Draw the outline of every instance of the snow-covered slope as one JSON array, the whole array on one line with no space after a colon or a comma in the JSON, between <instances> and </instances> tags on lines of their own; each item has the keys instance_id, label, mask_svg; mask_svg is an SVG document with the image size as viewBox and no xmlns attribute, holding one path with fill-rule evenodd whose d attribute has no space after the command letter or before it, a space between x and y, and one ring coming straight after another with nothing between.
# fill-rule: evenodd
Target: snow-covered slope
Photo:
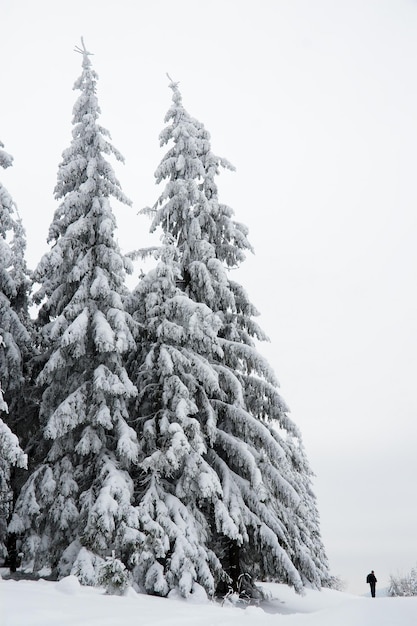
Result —
<instances>
[{"instance_id":1,"label":"snow-covered slope","mask_svg":"<svg viewBox=\"0 0 417 626\"><path fill-rule=\"evenodd\" d=\"M228 602L222 606L207 600L203 591L186 601L173 597L165 599L139 594L130 589L125 597L106 596L102 589L81 587L75 577L67 577L58 582L21 580L17 581L0 579L0 626L129 626L133 624L162 626L367 626L374 624L381 626L415 626L417 615L417 598L366 598L330 590L316 591L307 591L304 596L298 596L288 587L271 583L266 585L272 597L260 607L251 606L241 609Z\"/></svg>"}]
</instances>

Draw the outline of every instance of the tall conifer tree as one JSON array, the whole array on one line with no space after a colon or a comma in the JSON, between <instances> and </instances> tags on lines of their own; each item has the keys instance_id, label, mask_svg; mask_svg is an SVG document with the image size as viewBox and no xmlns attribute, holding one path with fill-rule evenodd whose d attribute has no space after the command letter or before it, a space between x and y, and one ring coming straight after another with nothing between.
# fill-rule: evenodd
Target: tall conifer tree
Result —
<instances>
[{"instance_id":1,"label":"tall conifer tree","mask_svg":"<svg viewBox=\"0 0 417 626\"><path fill-rule=\"evenodd\" d=\"M138 445L135 432L128 424L127 402L137 393L123 366L123 355L133 347L132 321L124 308L124 274L131 269L131 264L121 253L114 237L115 221L109 199L113 198L130 205L105 155L112 155L121 162L122 157L109 141L109 133L97 123L100 112L96 92L97 75L91 65L90 54L82 44L82 73L74 86L80 93L73 110L73 139L59 166L55 197L60 201L49 230L50 251L42 258L34 274L35 281L41 285L34 299L40 304L39 319L43 349L48 357L37 383L43 391L40 414L45 438L50 442L49 451L24 486L17 502L10 529L24 535L24 556L34 559L34 570L49 565L60 577L73 572L85 583L94 583L101 560L114 550L118 558L136 536L137 514L131 503L133 487L128 470L137 459Z\"/></svg>"},{"instance_id":2,"label":"tall conifer tree","mask_svg":"<svg viewBox=\"0 0 417 626\"><path fill-rule=\"evenodd\" d=\"M299 590L307 584L319 587L329 580L327 562L320 536L315 498L311 486L311 474L298 429L288 415L288 409L279 394L277 380L269 365L256 349L255 340L267 339L254 319L257 312L241 285L231 279L227 270L241 263L250 247L246 227L233 220L233 210L220 203L215 179L222 167L232 168L228 162L211 153L209 133L184 109L178 86L171 82L173 103L166 117L167 125L160 137L162 145L171 144L155 174L157 183L166 182L164 189L151 213L154 217L151 231L160 227L176 249L175 264L162 271L161 281L169 290L157 290L155 277L139 284L135 306L138 319L147 331L152 320L157 331L151 338L148 353L139 358L135 365L140 382L153 370L153 384L142 386L137 408L145 434L152 445L142 464L149 485L163 483L165 492L175 495L192 518L187 528L193 527L199 540L200 553L189 546L188 559L195 565L201 562L201 550L207 564L212 564L211 579L190 568L188 585L179 586L185 595L197 581L210 592L225 579L236 589L242 586L254 593L254 579L270 578L289 583ZM149 528L158 528L158 541L145 546L147 564L141 559L142 570L148 568L148 589L165 594L176 582L178 531L183 521L172 515L169 530L162 523L160 491L153 489ZM166 444L181 425L181 437L185 431L178 416L172 413L168 424L163 418L167 396L165 387L172 378L184 384L193 404L186 416L192 420L192 434L201 442L197 447L188 433L183 448L193 450L195 471L189 474L187 461L182 460L181 447L171 451L167 468ZM173 299L191 312L190 300L208 312L203 320L193 321L192 332L173 304ZM155 358L156 345L160 351L162 341L169 346L169 358ZM203 466L210 489L206 492L198 487ZM148 309L140 304L147 289ZM161 459L166 463L149 463L148 458ZM188 360L177 356L187 352ZM176 373L180 362L181 376ZM185 480L188 489L181 489Z\"/></svg>"},{"instance_id":3,"label":"tall conifer tree","mask_svg":"<svg viewBox=\"0 0 417 626\"><path fill-rule=\"evenodd\" d=\"M24 381L23 371L25 354L28 350L29 336L26 324L27 320L27 298L29 283L24 257L25 243L24 231L14 201L5 187L0 182L0 552L5 552L6 529L13 502L13 491L11 481L11 466L26 467L27 459L19 444L14 428L19 418L16 398L20 397ZM12 165L13 160L10 154L3 150L3 145L0 141L0 167L6 168Z\"/></svg>"}]
</instances>

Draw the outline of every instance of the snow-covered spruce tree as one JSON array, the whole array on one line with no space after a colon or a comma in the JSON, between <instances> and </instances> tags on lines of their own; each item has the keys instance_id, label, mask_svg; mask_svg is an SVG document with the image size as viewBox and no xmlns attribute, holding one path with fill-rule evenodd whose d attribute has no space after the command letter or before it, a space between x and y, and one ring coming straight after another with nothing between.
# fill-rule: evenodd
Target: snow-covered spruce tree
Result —
<instances>
[{"instance_id":1,"label":"snow-covered spruce tree","mask_svg":"<svg viewBox=\"0 0 417 626\"><path fill-rule=\"evenodd\" d=\"M404 575L390 575L390 581L388 589L388 596L395 597L399 596L404 597L417 596L417 567L415 567L410 570L410 572Z\"/></svg>"},{"instance_id":2,"label":"snow-covered spruce tree","mask_svg":"<svg viewBox=\"0 0 417 626\"><path fill-rule=\"evenodd\" d=\"M138 447L135 431L128 425L127 403L137 392L123 366L123 354L134 346L132 334L133 321L124 309L125 273L131 270L131 264L121 253L114 237L115 220L109 201L111 195L122 203L131 204L123 193L105 154L123 159L108 140L109 133L98 124L99 108L96 93L97 73L92 69L90 55L82 44L82 74L73 87L81 91L73 110L73 139L59 166L55 197L60 201L49 230L50 251L44 255L34 273L34 280L41 285L34 299L41 305L39 315L42 339L47 361L38 378L38 384L43 390L40 413L45 438L51 442L49 451L23 487L9 528L24 537L23 551L26 559L34 558L34 571L49 565L58 576L76 574L83 583L94 583L103 559L114 551L118 558L136 536L137 516L131 502L133 487L128 471L131 464L137 461Z\"/></svg>"},{"instance_id":3,"label":"snow-covered spruce tree","mask_svg":"<svg viewBox=\"0 0 417 626\"><path fill-rule=\"evenodd\" d=\"M14 202L5 187L0 182L0 332L3 338L3 345L0 361L0 376L6 401L10 411L14 396L23 384L23 357L30 341L30 337L27 327L29 323L28 304L28 294L30 286L25 260L25 250L26 244L24 230ZM12 157L2 149L3 145L0 141L0 167L6 168L12 164Z\"/></svg>"},{"instance_id":4,"label":"snow-covered spruce tree","mask_svg":"<svg viewBox=\"0 0 417 626\"><path fill-rule=\"evenodd\" d=\"M209 134L200 123L189 115L183 107L178 86L171 82L173 103L166 117L167 125L161 135L161 145L172 144L155 173L157 182L167 181L165 187L154 208L155 213L151 230L159 228L173 238L178 252L176 284L186 297L207 308L220 323L211 339L195 349L184 336L183 347L197 351L200 359L205 359L207 369L199 379L191 366L186 372L195 385L193 417L196 431L204 437L200 450L201 461L214 472L221 489L211 501L195 501L200 515L194 521L204 529L204 547L207 553L216 555L233 588L245 588L253 594L253 580L269 578L289 583L299 590L305 585L321 586L329 583L328 565L320 536L315 496L311 488L311 474L298 429L288 416L288 410L278 392L278 383L269 365L256 349L255 340L266 340L265 335L253 319L257 312L241 285L230 279L227 270L241 264L249 247L246 227L232 220L233 210L220 203L215 178L222 167L232 167L211 152ZM164 559L159 559L166 572L171 568L172 539L164 534ZM140 400L145 408L149 395L160 397L158 387L143 388ZM163 438L155 437L155 455L163 448ZM205 376L216 382L202 394ZM185 492L179 497L189 512L189 493ZM171 490L177 490L181 475L173 475ZM160 405L153 401L150 415L156 414ZM197 563L197 553L190 557Z\"/></svg>"},{"instance_id":5,"label":"snow-covered spruce tree","mask_svg":"<svg viewBox=\"0 0 417 626\"><path fill-rule=\"evenodd\" d=\"M11 482L11 466L26 467L26 457L19 445L15 432L15 427L20 420L19 402L24 382L24 358L28 351L29 335L27 328L28 318L27 309L29 282L24 258L25 244L24 232L16 206L6 188L0 182L0 417L0 552L4 552L7 524L13 501L13 486ZM7 168L12 164L13 158L2 149L3 145L0 141L0 167Z\"/></svg>"}]
</instances>

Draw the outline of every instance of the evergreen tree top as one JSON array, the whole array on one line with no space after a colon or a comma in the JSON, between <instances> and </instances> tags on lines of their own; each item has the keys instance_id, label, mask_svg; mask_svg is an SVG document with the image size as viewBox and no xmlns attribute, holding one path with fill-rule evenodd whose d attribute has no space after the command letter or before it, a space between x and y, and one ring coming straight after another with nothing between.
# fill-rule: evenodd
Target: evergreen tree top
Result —
<instances>
[{"instance_id":1,"label":"evergreen tree top","mask_svg":"<svg viewBox=\"0 0 417 626\"><path fill-rule=\"evenodd\" d=\"M124 162L122 154L111 144L109 131L97 123L101 112L96 94L97 73L93 70L90 57L92 53L88 52L82 39L83 48L76 48L82 55L82 74L74 83L74 88L81 92L73 107L73 138L70 146L62 154L63 159L59 167L55 192L55 199L63 199L61 206L57 209L54 220L50 228L48 241L56 240L68 227L68 217L72 222L76 216L84 215L89 210L92 197L100 198L112 196L122 203L129 205L133 204L122 191L120 183L116 177L113 168L104 155L113 155L117 161Z\"/></svg>"},{"instance_id":2,"label":"evergreen tree top","mask_svg":"<svg viewBox=\"0 0 417 626\"><path fill-rule=\"evenodd\" d=\"M5 239L9 230L15 230L16 222L13 216L16 210L16 206L12 198L4 186L0 183L0 235ZM9 153L2 149L4 145L0 140L0 166L5 169L11 166L13 162L13 158Z\"/></svg>"},{"instance_id":3,"label":"evergreen tree top","mask_svg":"<svg viewBox=\"0 0 417 626\"><path fill-rule=\"evenodd\" d=\"M229 268L238 266L245 258L245 251L254 251L247 238L248 230L246 226L233 220L233 210L228 206L219 202L217 185L215 179L222 169L234 171L234 167L228 160L213 154L211 147L210 134L202 123L188 113L183 104L178 82L174 82L169 76L169 87L172 91L172 103L164 118L166 125L159 136L161 146L170 145L167 151L155 172L157 185L165 179L166 185L152 209L146 208L144 213L153 213L152 232L161 227L164 232L170 232L184 251L184 259L190 260L189 250L197 239L204 239L204 243L199 244L206 257L215 257Z\"/></svg>"},{"instance_id":4,"label":"evergreen tree top","mask_svg":"<svg viewBox=\"0 0 417 626\"><path fill-rule=\"evenodd\" d=\"M13 158L10 154L3 150L1 149L4 148L4 144L0 141L0 166L5 169L10 166L11 166L13 162Z\"/></svg>"},{"instance_id":5,"label":"evergreen tree top","mask_svg":"<svg viewBox=\"0 0 417 626\"><path fill-rule=\"evenodd\" d=\"M15 202L5 187L0 183L0 289L12 303L17 312L27 307L27 295L29 288L28 272L25 259L26 241L26 234ZM4 145L0 140L0 165L4 170L13 164L13 157L3 149Z\"/></svg>"}]
</instances>

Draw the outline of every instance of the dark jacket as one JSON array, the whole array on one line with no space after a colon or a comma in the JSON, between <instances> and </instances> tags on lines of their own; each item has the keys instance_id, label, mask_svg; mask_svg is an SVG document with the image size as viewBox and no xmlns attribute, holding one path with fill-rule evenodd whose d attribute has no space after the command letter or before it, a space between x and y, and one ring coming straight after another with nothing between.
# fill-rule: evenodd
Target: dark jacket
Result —
<instances>
[{"instance_id":1,"label":"dark jacket","mask_svg":"<svg viewBox=\"0 0 417 626\"><path fill-rule=\"evenodd\" d=\"M373 573L369 573L366 580L367 583L374 584L378 581Z\"/></svg>"}]
</instances>

